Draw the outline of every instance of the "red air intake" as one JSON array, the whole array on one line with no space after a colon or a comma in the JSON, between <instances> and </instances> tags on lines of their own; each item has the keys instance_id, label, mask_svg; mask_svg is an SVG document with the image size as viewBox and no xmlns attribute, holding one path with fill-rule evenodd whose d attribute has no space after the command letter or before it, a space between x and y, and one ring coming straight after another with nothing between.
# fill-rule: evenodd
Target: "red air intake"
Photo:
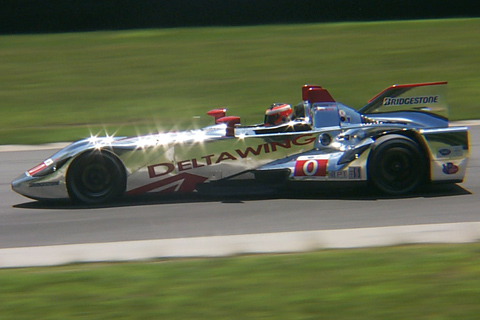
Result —
<instances>
[{"instance_id":1,"label":"red air intake","mask_svg":"<svg viewBox=\"0 0 480 320\"><path fill-rule=\"evenodd\" d=\"M320 86L310 85L304 85L302 88L302 97L304 101L309 101L310 103L323 102L335 102L335 101L328 91L324 89Z\"/></svg>"}]
</instances>

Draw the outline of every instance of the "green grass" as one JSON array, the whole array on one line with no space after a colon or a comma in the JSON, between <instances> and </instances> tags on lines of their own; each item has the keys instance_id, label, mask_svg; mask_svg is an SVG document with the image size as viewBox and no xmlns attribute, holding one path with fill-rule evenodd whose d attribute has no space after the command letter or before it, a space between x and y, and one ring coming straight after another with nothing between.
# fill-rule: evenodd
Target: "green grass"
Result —
<instances>
[{"instance_id":1,"label":"green grass","mask_svg":"<svg viewBox=\"0 0 480 320\"><path fill-rule=\"evenodd\" d=\"M418 246L346 250L329 250L304 254L253 256L207 259L174 260L145 263L84 264L45 268L6 269L0 271L0 319L294 319L477 319L480 312L480 243L466 245Z\"/></svg>"},{"instance_id":2,"label":"green grass","mask_svg":"<svg viewBox=\"0 0 480 320\"><path fill-rule=\"evenodd\" d=\"M300 87L306 83L323 85L339 101L356 108L363 106L368 99L391 84L433 81L449 81L449 93L452 119L480 118L478 97L480 84L480 19L440 20L259 26L220 28L189 28L59 34L17 35L0 36L0 144L19 143L34 143L75 140L106 129L110 133L119 130L119 134L131 134L190 127L194 116L201 116L196 126L210 123L204 113L211 108L229 107L229 114L241 115L243 123L256 123L262 120L264 110L273 102L298 103L301 99Z\"/></svg>"}]
</instances>

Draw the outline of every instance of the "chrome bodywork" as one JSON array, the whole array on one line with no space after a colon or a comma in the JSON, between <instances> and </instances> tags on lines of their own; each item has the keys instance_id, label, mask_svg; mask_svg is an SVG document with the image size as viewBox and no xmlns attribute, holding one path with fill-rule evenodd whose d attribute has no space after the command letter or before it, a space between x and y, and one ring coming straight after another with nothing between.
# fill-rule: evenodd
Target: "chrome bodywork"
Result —
<instances>
[{"instance_id":1,"label":"chrome bodywork","mask_svg":"<svg viewBox=\"0 0 480 320\"><path fill-rule=\"evenodd\" d=\"M399 88L394 86L378 95L358 112L335 101L321 87L303 86L303 102L298 114L288 122L278 126L255 125L251 126L242 126L227 117L216 117L216 124L202 129L182 132L162 133L130 138L114 137L93 137L76 142L58 152L38 166L29 170L12 182L12 190L34 199L68 199L69 195L66 177L71 164L78 155L94 150L111 153L119 159L126 172L126 193L132 195L150 192L190 192L195 190L197 185L202 183L229 179L245 172L268 175L275 172L285 172L286 180L343 181L365 181L369 179L368 168L369 155L378 138L390 134L404 135L416 141L422 148L429 165L429 179L433 182L459 182L464 179L468 158L468 127L449 127L446 119L423 111L432 106L443 112L445 104L443 96L436 92L447 83L405 85L398 96ZM421 108L413 110L393 110L385 113L382 109L382 103L400 103L404 101ZM432 87L436 90L433 95L427 92ZM418 88L422 92L412 94ZM407 94L407 98L399 98Z\"/></svg>"}]
</instances>

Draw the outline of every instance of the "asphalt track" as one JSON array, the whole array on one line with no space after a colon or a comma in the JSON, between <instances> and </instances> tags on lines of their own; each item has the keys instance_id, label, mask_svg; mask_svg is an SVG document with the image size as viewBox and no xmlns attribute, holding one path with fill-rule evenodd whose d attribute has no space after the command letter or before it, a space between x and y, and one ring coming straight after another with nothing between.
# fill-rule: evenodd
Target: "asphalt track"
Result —
<instances>
[{"instance_id":1,"label":"asphalt track","mask_svg":"<svg viewBox=\"0 0 480 320\"><path fill-rule=\"evenodd\" d=\"M468 242L480 239L480 159L480 127L473 124L470 128L470 146L471 154L466 180L461 184L432 186L412 195L400 198L388 197L373 193L365 188L334 188L311 185L306 188L295 188L286 192L260 195L210 196L189 195L133 198L125 199L114 205L90 207L73 205L68 203L44 204L19 196L10 189L10 182L17 176L54 153L58 145L37 147L0 147L0 266L46 265L79 261L92 261L142 259L158 257L219 255L252 252L273 252L281 245L283 251L299 251L321 247L348 247L406 242ZM41 260L27 259L36 253L42 255ZM415 240L408 238L411 234L416 234ZM61 253L62 259L55 259Z\"/></svg>"}]
</instances>

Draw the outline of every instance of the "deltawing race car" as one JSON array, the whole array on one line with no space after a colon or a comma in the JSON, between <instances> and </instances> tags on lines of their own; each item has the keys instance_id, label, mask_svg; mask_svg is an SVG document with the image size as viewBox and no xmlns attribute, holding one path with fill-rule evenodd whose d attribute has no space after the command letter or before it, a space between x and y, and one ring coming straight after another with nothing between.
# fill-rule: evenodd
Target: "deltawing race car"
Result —
<instances>
[{"instance_id":1,"label":"deltawing race car","mask_svg":"<svg viewBox=\"0 0 480 320\"><path fill-rule=\"evenodd\" d=\"M446 117L448 112L445 94L447 82L433 82L416 84L394 85L382 91L357 111L334 100L328 91L319 86L307 85L302 87L302 102L295 106L283 103L273 104L266 112L262 124L241 126L239 117L226 116L226 109L215 109L208 112L215 120L215 124L201 129L181 132L168 132L135 137L92 137L73 143L12 181L12 189L22 195L38 200L71 199L77 202L95 204L110 201L125 195L136 195L145 193L192 192L207 184L222 183L226 185L238 179L249 179L260 184L276 184L291 181L351 182L362 181L369 183L386 194L399 195L411 192L425 183L436 182L458 183L464 181L469 153L468 127L451 127Z\"/></svg>"}]
</instances>

